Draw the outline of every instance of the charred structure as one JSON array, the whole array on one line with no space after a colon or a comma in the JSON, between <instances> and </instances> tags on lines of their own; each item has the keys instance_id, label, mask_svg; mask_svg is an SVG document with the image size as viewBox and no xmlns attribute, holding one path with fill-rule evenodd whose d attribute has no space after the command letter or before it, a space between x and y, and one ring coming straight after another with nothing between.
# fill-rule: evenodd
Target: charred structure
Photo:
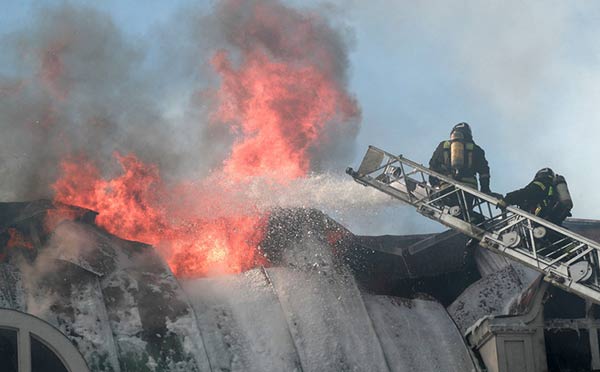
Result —
<instances>
[{"instance_id":1,"label":"charred structure","mask_svg":"<svg viewBox=\"0 0 600 372\"><path fill-rule=\"evenodd\" d=\"M43 200L30 203L5 203L0 206L5 241L11 236L20 236L14 245L3 248L1 307L30 313L52 324L76 346L92 371L114 371L329 370L361 368L398 371L429 370L459 371L472 370L488 359L478 340L486 322L506 322L529 314L540 323L515 322L526 329L541 327L537 337L546 341L539 351L551 370L592 366L595 358L591 334L595 332L597 307L554 288L546 293L536 274L515 263L478 248L468 253L462 237L448 232L440 235L365 237L356 236L319 211L302 209L274 211L260 248L270 264L237 275L200 279L176 279L152 246L119 239L94 224L95 212L59 205L63 218L48 230L48 218L58 206ZM571 220L571 228L597 233L597 223ZM482 360L478 362L461 336L464 332ZM573 350L558 347L565 339L577 339ZM429 270L419 271L426 260ZM443 349L434 349L444 339ZM580 328L576 336L570 330Z\"/></svg>"}]
</instances>

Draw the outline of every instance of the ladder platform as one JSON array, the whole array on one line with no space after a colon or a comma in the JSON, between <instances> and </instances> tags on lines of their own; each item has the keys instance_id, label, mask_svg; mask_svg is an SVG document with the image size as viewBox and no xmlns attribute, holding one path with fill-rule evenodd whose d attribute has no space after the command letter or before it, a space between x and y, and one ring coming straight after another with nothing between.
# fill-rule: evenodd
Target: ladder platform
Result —
<instances>
[{"instance_id":1,"label":"ladder platform","mask_svg":"<svg viewBox=\"0 0 600 372\"><path fill-rule=\"evenodd\" d=\"M600 244L596 242L515 207L497 208L498 199L431 170L424 166L399 155L392 154L370 145L358 169L347 168L346 172L362 185L373 187L404 203L412 206L422 215L479 241L481 246L509 257L530 267L543 274L545 280L556 286L600 304ZM428 181L429 176L441 180L442 187L432 187Z\"/></svg>"}]
</instances>

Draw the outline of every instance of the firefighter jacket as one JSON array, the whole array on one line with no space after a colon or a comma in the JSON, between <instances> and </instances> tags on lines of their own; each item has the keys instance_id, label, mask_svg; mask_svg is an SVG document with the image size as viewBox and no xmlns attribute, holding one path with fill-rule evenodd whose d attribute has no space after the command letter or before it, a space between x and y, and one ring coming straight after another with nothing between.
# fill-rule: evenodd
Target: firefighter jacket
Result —
<instances>
[{"instance_id":1,"label":"firefighter jacket","mask_svg":"<svg viewBox=\"0 0 600 372\"><path fill-rule=\"evenodd\" d=\"M482 192L489 192L490 174L489 166L485 156L484 150L472 141L462 142L461 155L464 160L461 169L456 169L452 164L452 155L454 155L451 151L452 141L448 140L440 143L435 150L429 163L430 170L437 172L473 187L477 188L478 184L476 174L478 174ZM439 185L439 180L434 177L430 177L430 183L434 186Z\"/></svg>"},{"instance_id":2,"label":"firefighter jacket","mask_svg":"<svg viewBox=\"0 0 600 372\"><path fill-rule=\"evenodd\" d=\"M508 205L517 205L522 209L530 212L535 215L548 220L556 224L560 225L567 216L563 214L558 216L554 213L556 201L556 191L554 185L553 179L549 178L542 179L535 179L523 188L508 193L504 199Z\"/></svg>"}]
</instances>

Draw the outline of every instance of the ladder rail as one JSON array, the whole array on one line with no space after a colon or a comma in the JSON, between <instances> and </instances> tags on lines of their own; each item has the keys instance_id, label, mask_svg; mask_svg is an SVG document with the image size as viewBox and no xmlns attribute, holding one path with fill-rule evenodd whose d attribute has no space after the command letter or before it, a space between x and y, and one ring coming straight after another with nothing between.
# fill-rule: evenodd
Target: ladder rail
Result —
<instances>
[{"instance_id":1,"label":"ladder rail","mask_svg":"<svg viewBox=\"0 0 600 372\"><path fill-rule=\"evenodd\" d=\"M346 172L362 185L373 187L416 208L419 213L444 225L479 240L481 245L511 257L545 274L546 280L567 290L574 291L600 304L600 243L596 242L532 214L515 207L497 208L498 199L469 186L462 184L451 178L436 172L401 155L395 155L370 145L357 172L349 167ZM572 273L571 269L578 264L581 271L583 260L594 266L590 273ZM434 187L427 182L426 176L439 179L444 187Z\"/></svg>"},{"instance_id":2,"label":"ladder rail","mask_svg":"<svg viewBox=\"0 0 600 372\"><path fill-rule=\"evenodd\" d=\"M446 176L436 172L401 155L394 155L378 148L374 146L369 146L369 148L382 152L390 158L395 160L390 162L376 170L380 170L395 163L405 164L410 166L419 172L437 178L467 194L474 196L495 206L500 200L473 188L460 183ZM600 250L600 244L592 240L577 234L561 226L556 225L544 219L512 206L504 208L515 215L519 215L540 225L569 237L586 242L586 244L596 246Z\"/></svg>"},{"instance_id":3,"label":"ladder rail","mask_svg":"<svg viewBox=\"0 0 600 372\"><path fill-rule=\"evenodd\" d=\"M377 150L382 151L387 155L398 160L401 163L407 164L425 174L433 176L449 184L451 184L456 188L460 189L464 192L470 194L495 205L498 203L498 199L473 188L462 184L446 176L431 170L421 164L419 164L406 158L401 155L395 156L373 146L369 146ZM594 241L571 231L561 226L552 223L544 219L515 207L507 206L506 210L511 212L516 215L519 215L525 218L549 229L558 232L563 235L585 242L590 245L595 246L600 250L600 243Z\"/></svg>"}]
</instances>

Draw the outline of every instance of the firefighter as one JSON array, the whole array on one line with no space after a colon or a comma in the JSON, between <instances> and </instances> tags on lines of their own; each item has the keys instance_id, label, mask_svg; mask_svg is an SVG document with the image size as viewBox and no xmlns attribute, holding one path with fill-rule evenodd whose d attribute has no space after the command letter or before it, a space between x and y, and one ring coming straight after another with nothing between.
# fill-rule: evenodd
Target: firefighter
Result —
<instances>
[{"instance_id":1,"label":"firefighter","mask_svg":"<svg viewBox=\"0 0 600 372\"><path fill-rule=\"evenodd\" d=\"M429 163L430 169L437 172L450 177L464 184L477 189L479 185L475 174L479 175L480 190L485 193L490 193L490 175L488 163L485 157L485 153L483 149L474 143L470 126L466 123L462 122L453 127L450 136L450 140L442 141L435 150ZM434 177L430 176L429 181L432 186L441 186L440 180Z\"/></svg>"},{"instance_id":2,"label":"firefighter","mask_svg":"<svg viewBox=\"0 0 600 372\"><path fill-rule=\"evenodd\" d=\"M499 201L498 206L504 208L508 205L516 205L520 208L560 226L566 217L571 216L570 210L573 206L572 200L564 177L555 174L551 168L543 168L537 172L533 180L523 188L511 192Z\"/></svg>"}]
</instances>

